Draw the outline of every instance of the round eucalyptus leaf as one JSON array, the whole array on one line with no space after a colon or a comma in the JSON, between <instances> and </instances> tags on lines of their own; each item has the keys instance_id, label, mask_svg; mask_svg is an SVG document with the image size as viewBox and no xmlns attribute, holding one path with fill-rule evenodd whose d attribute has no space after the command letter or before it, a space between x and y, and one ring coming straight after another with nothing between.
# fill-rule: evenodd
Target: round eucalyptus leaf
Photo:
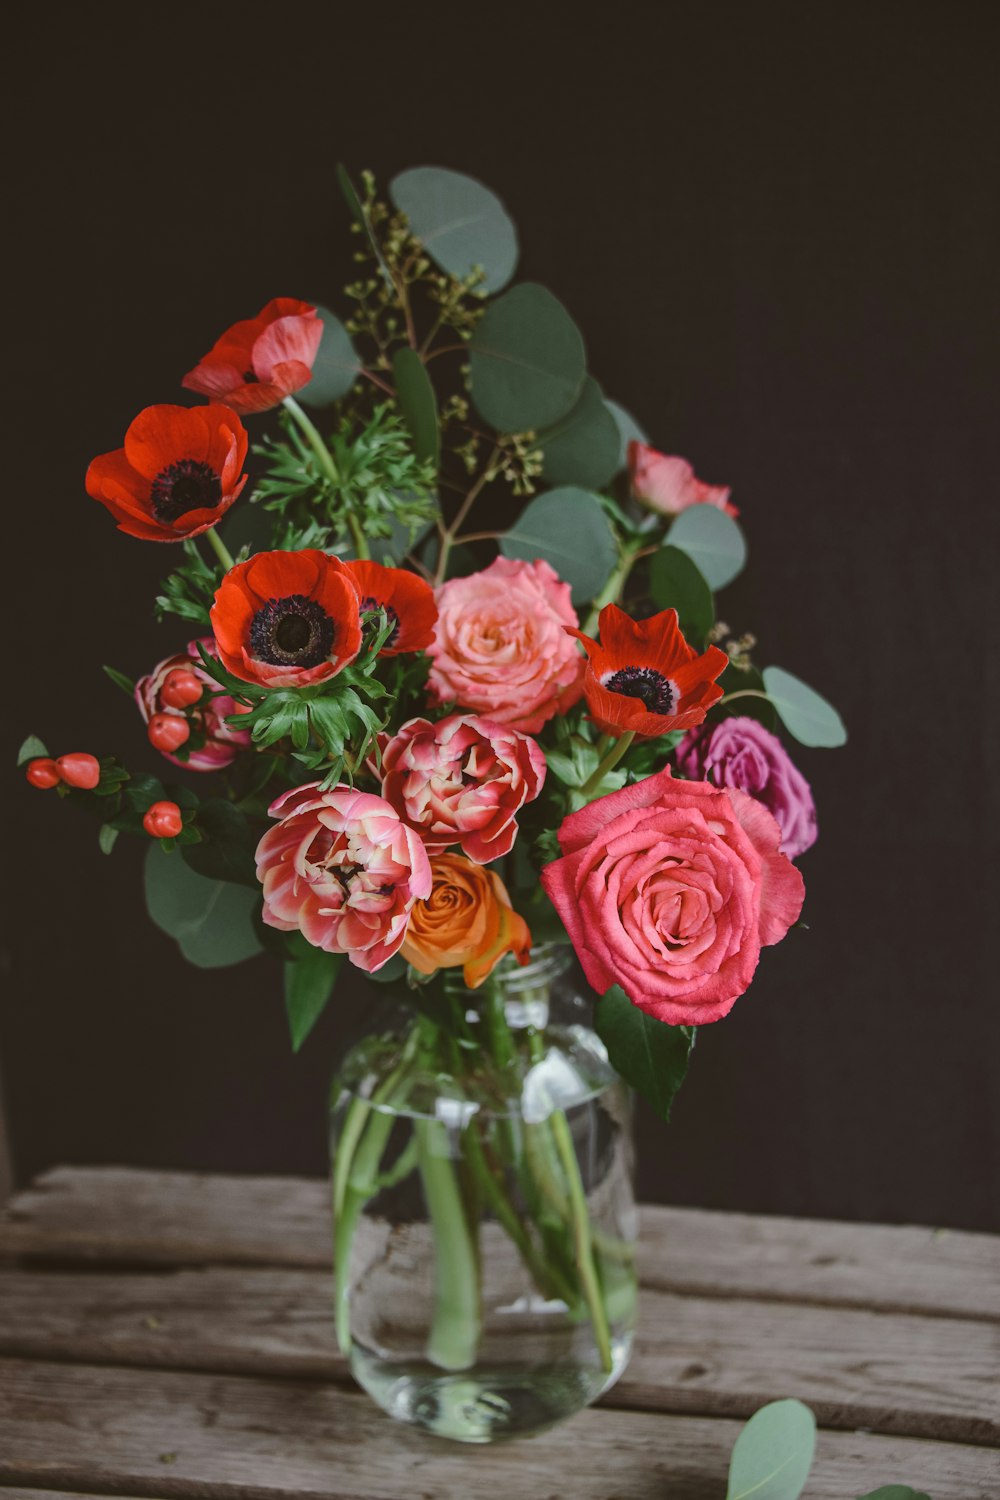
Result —
<instances>
[{"instance_id":1,"label":"round eucalyptus leaf","mask_svg":"<svg viewBox=\"0 0 1000 1500\"><path fill-rule=\"evenodd\" d=\"M812 747L836 748L847 742L847 732L843 720L835 708L817 692L800 679L778 667L766 667L762 673L764 688L786 728L802 744Z\"/></svg>"},{"instance_id":2,"label":"round eucalyptus leaf","mask_svg":"<svg viewBox=\"0 0 1000 1500\"><path fill-rule=\"evenodd\" d=\"M361 367L348 333L342 322L326 308L318 305L317 310L325 328L313 368L313 378L297 394L297 398L309 405L319 407L330 405L348 392L354 384Z\"/></svg>"},{"instance_id":3,"label":"round eucalyptus leaf","mask_svg":"<svg viewBox=\"0 0 1000 1500\"><path fill-rule=\"evenodd\" d=\"M536 498L527 506L514 526L499 540L503 556L530 561L541 559L549 563L562 580L570 584L574 604L592 600L603 588L618 559L617 543L609 521L597 496L581 488L566 486L554 489Z\"/></svg>"},{"instance_id":4,"label":"round eucalyptus leaf","mask_svg":"<svg viewBox=\"0 0 1000 1500\"><path fill-rule=\"evenodd\" d=\"M667 545L659 549L652 557L650 573L650 591L654 600L661 609L673 608L677 610L681 631L690 644L702 647L714 621L714 603L711 590L694 561L685 553L673 546Z\"/></svg>"},{"instance_id":5,"label":"round eucalyptus leaf","mask_svg":"<svg viewBox=\"0 0 1000 1500\"><path fill-rule=\"evenodd\" d=\"M471 177L447 168L419 167L400 173L388 186L394 206L406 215L412 232L443 271L464 280L477 266L486 274L480 288L489 293L497 292L509 282L518 261L518 243L515 227L496 194Z\"/></svg>"},{"instance_id":6,"label":"round eucalyptus leaf","mask_svg":"<svg viewBox=\"0 0 1000 1500\"><path fill-rule=\"evenodd\" d=\"M616 472L627 467L629 443L634 440L643 443L648 443L647 435L634 418L618 403L606 399L605 404L615 420L619 436L619 448Z\"/></svg>"},{"instance_id":7,"label":"round eucalyptus leaf","mask_svg":"<svg viewBox=\"0 0 1000 1500\"><path fill-rule=\"evenodd\" d=\"M156 842L147 851L144 873L145 898L149 915L154 923L177 941L185 957L198 967L213 968L236 964L263 951L252 922L261 904L260 890L204 876L195 872L185 861L178 850L168 854Z\"/></svg>"},{"instance_id":8,"label":"round eucalyptus leaf","mask_svg":"<svg viewBox=\"0 0 1000 1500\"><path fill-rule=\"evenodd\" d=\"M748 552L742 531L734 519L723 511L709 504L699 504L682 511L673 523L668 535L669 544L683 551L695 562L711 588L716 591L732 581L743 570Z\"/></svg>"},{"instance_id":9,"label":"round eucalyptus leaf","mask_svg":"<svg viewBox=\"0 0 1000 1500\"><path fill-rule=\"evenodd\" d=\"M604 400L599 386L592 377L586 376L578 402L559 422L538 434L538 444L543 452L543 476L549 483L578 485L599 490L609 483L618 469L620 442L616 421Z\"/></svg>"},{"instance_id":10,"label":"round eucalyptus leaf","mask_svg":"<svg viewBox=\"0 0 1000 1500\"><path fill-rule=\"evenodd\" d=\"M816 1420L808 1407L793 1398L769 1403L754 1414L739 1433L732 1452L726 1500L798 1500L804 1489L812 1465L816 1438Z\"/></svg>"},{"instance_id":11,"label":"round eucalyptus leaf","mask_svg":"<svg viewBox=\"0 0 1000 1500\"><path fill-rule=\"evenodd\" d=\"M571 411L580 396L585 376L585 352L582 336L561 303L547 289L533 282L516 286L488 306L470 341L471 395L478 412L500 432L521 432L549 427Z\"/></svg>"}]
</instances>

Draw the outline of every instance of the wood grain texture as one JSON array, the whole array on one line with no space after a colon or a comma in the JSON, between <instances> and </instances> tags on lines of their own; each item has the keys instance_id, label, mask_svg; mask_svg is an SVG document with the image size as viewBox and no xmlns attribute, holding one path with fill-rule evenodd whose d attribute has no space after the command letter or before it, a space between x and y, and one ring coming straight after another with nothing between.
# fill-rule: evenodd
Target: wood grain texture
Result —
<instances>
[{"instance_id":1,"label":"wood grain texture","mask_svg":"<svg viewBox=\"0 0 1000 1500\"><path fill-rule=\"evenodd\" d=\"M318 1383L4 1361L0 1363L0 1484L85 1492L245 1500L322 1496L329 1500L440 1500L457 1494L468 1500L717 1500L724 1491L729 1454L740 1425L734 1421L591 1409L535 1441L473 1449L441 1443L384 1418L366 1397ZM986 1449L863 1434L821 1432L808 1494L811 1500L843 1500L890 1481L910 1483L940 1500L997 1500L997 1454Z\"/></svg>"},{"instance_id":2,"label":"wood grain texture","mask_svg":"<svg viewBox=\"0 0 1000 1500\"><path fill-rule=\"evenodd\" d=\"M765 1302L724 1300L644 1290L640 1312L640 1333L629 1369L607 1399L614 1407L746 1418L766 1400L793 1395L811 1405L821 1425L967 1442L1000 1443L1000 1327L961 1320ZM0 1273L0 1354L26 1358L292 1378L322 1378L349 1385L350 1377L334 1342L329 1274L318 1271L214 1267L138 1274L11 1271Z\"/></svg>"},{"instance_id":3,"label":"wood grain texture","mask_svg":"<svg viewBox=\"0 0 1000 1500\"><path fill-rule=\"evenodd\" d=\"M644 1209L639 1271L644 1285L659 1291L876 1309L1000 1321L1000 1258L995 1237L952 1230L855 1224L649 1207ZM115 1168L58 1168L45 1174L7 1206L0 1235L0 1253L6 1257L141 1264L229 1264L326 1267L330 1259L328 1187L312 1179L209 1176Z\"/></svg>"}]
</instances>

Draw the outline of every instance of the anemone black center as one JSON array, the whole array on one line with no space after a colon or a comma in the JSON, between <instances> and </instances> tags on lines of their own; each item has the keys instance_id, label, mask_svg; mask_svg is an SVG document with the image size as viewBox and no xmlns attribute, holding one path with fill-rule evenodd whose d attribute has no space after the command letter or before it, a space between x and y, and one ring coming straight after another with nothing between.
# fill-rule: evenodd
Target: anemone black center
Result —
<instances>
[{"instance_id":1,"label":"anemone black center","mask_svg":"<svg viewBox=\"0 0 1000 1500\"><path fill-rule=\"evenodd\" d=\"M221 478L203 461L192 459L182 459L159 472L151 484L150 503L157 520L168 523L191 510L214 507L222 500Z\"/></svg>"},{"instance_id":2,"label":"anemone black center","mask_svg":"<svg viewBox=\"0 0 1000 1500\"><path fill-rule=\"evenodd\" d=\"M383 643L382 649L393 645L399 633L400 627L400 619L397 611L384 601L378 600L371 595L360 601L360 613L384 611L390 628L389 633Z\"/></svg>"},{"instance_id":3,"label":"anemone black center","mask_svg":"<svg viewBox=\"0 0 1000 1500\"><path fill-rule=\"evenodd\" d=\"M330 617L316 601L300 594L279 598L272 598L255 614L251 622L249 638L250 651L257 660L273 665L311 668L328 659L333 645L334 625Z\"/></svg>"},{"instance_id":4,"label":"anemone black center","mask_svg":"<svg viewBox=\"0 0 1000 1500\"><path fill-rule=\"evenodd\" d=\"M664 715L670 713L674 706L674 690L669 680L656 670L648 667L629 666L621 669L604 681L603 686L612 692L639 699L649 712Z\"/></svg>"},{"instance_id":5,"label":"anemone black center","mask_svg":"<svg viewBox=\"0 0 1000 1500\"><path fill-rule=\"evenodd\" d=\"M244 370L242 378L244 384L248 384L259 383L259 379L253 369L249 369L245 371Z\"/></svg>"}]
</instances>

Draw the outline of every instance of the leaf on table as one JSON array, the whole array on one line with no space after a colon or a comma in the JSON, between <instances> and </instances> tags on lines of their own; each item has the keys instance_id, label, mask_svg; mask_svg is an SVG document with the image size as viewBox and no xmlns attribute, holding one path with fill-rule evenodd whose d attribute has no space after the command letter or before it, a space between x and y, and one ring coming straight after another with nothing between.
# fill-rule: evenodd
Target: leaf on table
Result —
<instances>
[{"instance_id":1,"label":"leaf on table","mask_svg":"<svg viewBox=\"0 0 1000 1500\"><path fill-rule=\"evenodd\" d=\"M809 1408L797 1400L789 1399L769 1403L754 1414L738 1435L731 1458L726 1500L798 1500L805 1486L813 1461L816 1436L815 1417Z\"/></svg>"}]
</instances>

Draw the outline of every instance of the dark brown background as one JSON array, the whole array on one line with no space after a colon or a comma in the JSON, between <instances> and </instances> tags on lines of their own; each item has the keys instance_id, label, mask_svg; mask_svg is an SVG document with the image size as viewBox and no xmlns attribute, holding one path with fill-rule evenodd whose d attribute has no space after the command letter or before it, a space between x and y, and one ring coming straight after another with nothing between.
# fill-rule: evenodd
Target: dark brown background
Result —
<instances>
[{"instance_id":1,"label":"dark brown background","mask_svg":"<svg viewBox=\"0 0 1000 1500\"><path fill-rule=\"evenodd\" d=\"M470 171L499 191L522 231L522 274L551 285L585 330L592 370L664 448L689 454L707 480L732 483L751 544L751 572L723 598L723 617L760 635L764 657L806 677L841 706L853 736L846 752L800 752L820 805L821 841L804 859L810 928L766 955L753 989L723 1024L705 1029L670 1131L643 1121L640 1183L645 1194L684 1204L985 1227L998 1225L997 745L998 647L990 603L997 572L997 6L912 3L609 5L599 28L585 29L574 6L300 6L38 7L10 42L6 80L10 273L2 316L7 389L4 461L7 758L29 729L59 749L117 750L141 764L145 740L135 713L98 670L103 659L137 674L184 639L181 624L153 625L149 605L167 553L121 536L81 488L88 457L116 444L139 406L182 398L178 379L222 328L278 293L333 301L351 270L344 212L332 181L335 160L382 175L425 161ZM190 969L145 918L133 843L102 859L89 821L23 786L9 768L5 860L10 975L0 1047L20 1176L60 1159L316 1173L324 1169L324 1095L343 1011L364 1003L354 987L297 1061L290 1058L277 979L265 962L215 974Z\"/></svg>"}]
</instances>

